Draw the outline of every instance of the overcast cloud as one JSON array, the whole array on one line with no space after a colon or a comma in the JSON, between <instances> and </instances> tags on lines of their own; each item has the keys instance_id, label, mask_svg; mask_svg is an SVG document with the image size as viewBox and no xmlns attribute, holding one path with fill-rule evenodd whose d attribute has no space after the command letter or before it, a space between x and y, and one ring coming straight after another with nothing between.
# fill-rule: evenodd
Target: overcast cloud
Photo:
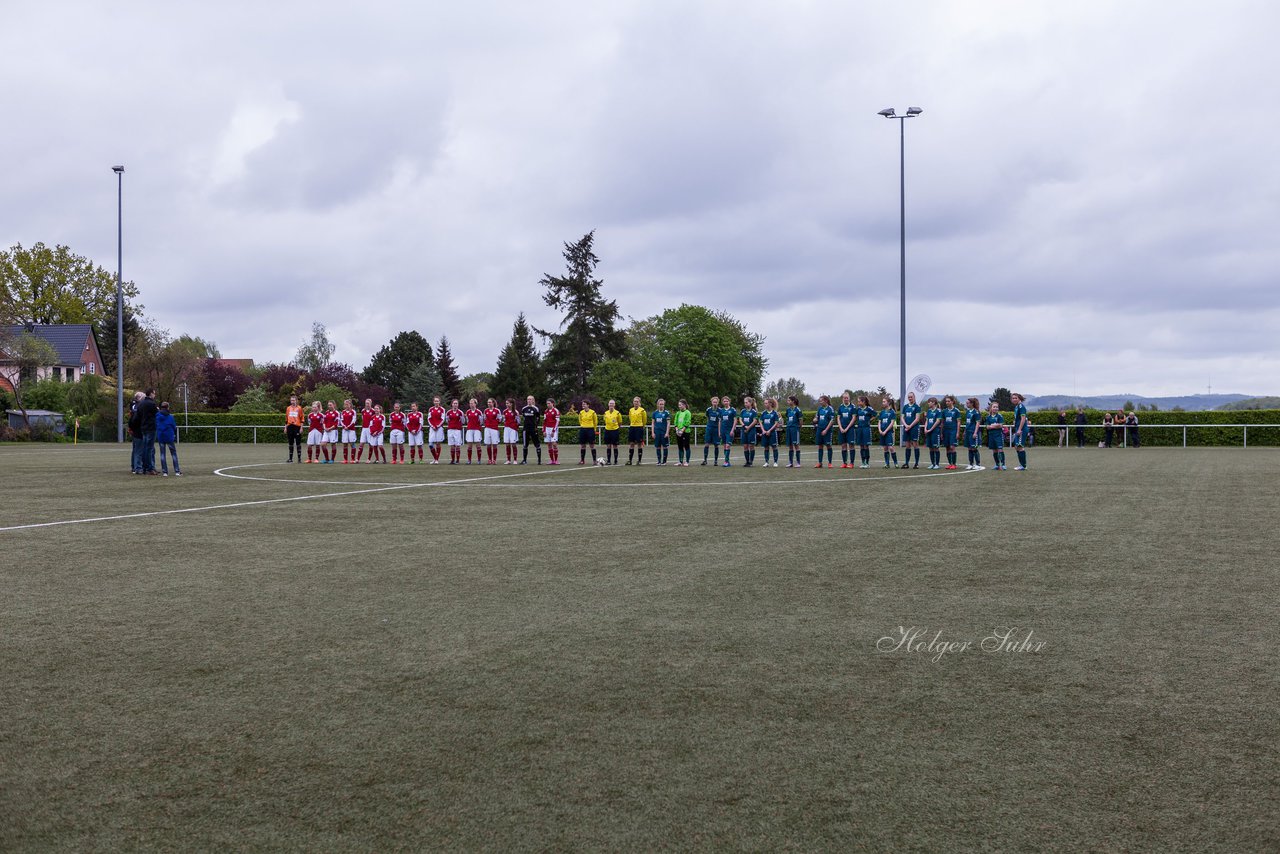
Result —
<instances>
[{"instance_id":1,"label":"overcast cloud","mask_svg":"<svg viewBox=\"0 0 1280 854\"><path fill-rule=\"evenodd\" d=\"M898 125L874 115L884 106L925 108L906 125L909 373L929 372L938 387L969 393L1002 385L1032 393L1192 393L1203 390L1278 393L1280 168L1276 158L1279 7L1270 2L884 3L816 2L421 3L6 3L0 38L4 114L0 244L62 243L115 269L116 184L110 165L125 163L125 276L139 284L148 315L170 330L215 340L225 356L287 361L317 320L327 324L340 360L359 368L398 331L415 328L434 342L447 333L463 373L492 369L518 310L544 328L558 321L541 303L538 278L562 270L561 245L595 229L606 293L636 319L688 301L731 312L765 337L771 376L798 375L813 392L898 383Z\"/></svg>"}]
</instances>

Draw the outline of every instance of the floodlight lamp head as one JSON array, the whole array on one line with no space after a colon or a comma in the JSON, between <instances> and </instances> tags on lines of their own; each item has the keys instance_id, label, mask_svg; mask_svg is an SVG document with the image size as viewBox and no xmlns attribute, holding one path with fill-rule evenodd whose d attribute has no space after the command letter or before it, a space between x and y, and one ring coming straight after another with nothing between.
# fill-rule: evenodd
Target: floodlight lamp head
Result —
<instances>
[{"instance_id":1,"label":"floodlight lamp head","mask_svg":"<svg viewBox=\"0 0 1280 854\"><path fill-rule=\"evenodd\" d=\"M122 165L117 165L112 167L113 172L120 174L125 171L125 167Z\"/></svg>"},{"instance_id":2,"label":"floodlight lamp head","mask_svg":"<svg viewBox=\"0 0 1280 854\"><path fill-rule=\"evenodd\" d=\"M876 113L887 118L892 118L896 117L895 109L890 107L891 108L886 108Z\"/></svg>"},{"instance_id":3,"label":"floodlight lamp head","mask_svg":"<svg viewBox=\"0 0 1280 854\"><path fill-rule=\"evenodd\" d=\"M907 116L914 116L918 115L922 113L922 108L916 107L909 107L907 111Z\"/></svg>"}]
</instances>

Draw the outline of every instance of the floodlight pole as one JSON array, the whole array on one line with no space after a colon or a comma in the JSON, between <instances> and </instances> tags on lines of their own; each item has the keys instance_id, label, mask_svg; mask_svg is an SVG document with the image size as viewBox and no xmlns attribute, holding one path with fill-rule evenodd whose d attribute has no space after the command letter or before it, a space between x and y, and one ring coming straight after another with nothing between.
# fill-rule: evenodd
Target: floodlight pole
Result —
<instances>
[{"instance_id":1,"label":"floodlight pole","mask_svg":"<svg viewBox=\"0 0 1280 854\"><path fill-rule=\"evenodd\" d=\"M122 178L125 168L121 165L112 167L118 178L118 248L117 283L117 355L116 374L117 396L117 443L124 443L124 402L123 307L122 284Z\"/></svg>"},{"instance_id":2,"label":"floodlight pole","mask_svg":"<svg viewBox=\"0 0 1280 854\"><path fill-rule=\"evenodd\" d=\"M914 118L922 112L921 108L909 107L905 115L898 116L893 108L887 108L877 113L887 118L899 120L900 134L900 394L898 400L899 411L905 403L906 387L906 325L905 222L905 119Z\"/></svg>"}]
</instances>

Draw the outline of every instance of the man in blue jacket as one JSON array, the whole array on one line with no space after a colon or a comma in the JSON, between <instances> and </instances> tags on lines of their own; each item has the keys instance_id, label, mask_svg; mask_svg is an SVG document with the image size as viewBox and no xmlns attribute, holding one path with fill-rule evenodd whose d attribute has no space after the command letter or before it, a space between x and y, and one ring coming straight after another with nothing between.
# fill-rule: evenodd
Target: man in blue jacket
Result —
<instances>
[{"instance_id":1,"label":"man in blue jacket","mask_svg":"<svg viewBox=\"0 0 1280 854\"><path fill-rule=\"evenodd\" d=\"M163 402L156 415L156 440L159 446L160 463L162 471L162 476L168 477L168 469L166 459L166 448L172 459L175 476L182 476L176 451L177 436L176 431L176 422L170 411L169 402Z\"/></svg>"}]
</instances>

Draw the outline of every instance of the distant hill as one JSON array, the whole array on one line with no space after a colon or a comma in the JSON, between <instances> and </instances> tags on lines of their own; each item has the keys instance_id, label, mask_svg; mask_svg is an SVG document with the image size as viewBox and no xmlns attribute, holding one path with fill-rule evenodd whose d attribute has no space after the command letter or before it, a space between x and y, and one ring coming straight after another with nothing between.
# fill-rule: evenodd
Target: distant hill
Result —
<instances>
[{"instance_id":1,"label":"distant hill","mask_svg":"<svg viewBox=\"0 0 1280 854\"><path fill-rule=\"evenodd\" d=\"M1218 407L1219 410L1233 410L1231 411L1266 409L1280 409L1280 397L1274 396L1261 396L1248 398L1228 403Z\"/></svg>"},{"instance_id":2,"label":"distant hill","mask_svg":"<svg viewBox=\"0 0 1280 854\"><path fill-rule=\"evenodd\" d=\"M1230 405L1249 400L1276 400L1276 398L1258 398L1243 394L1203 394L1168 397L1149 397L1133 394L1105 395L1085 395L1077 396L1056 394L1030 397L1027 403L1030 410L1073 408L1080 404L1091 409L1119 410L1127 402L1132 401L1134 405L1154 406L1165 411L1178 407L1188 411L1203 411L1226 408ZM1244 408L1263 408L1257 406Z\"/></svg>"}]
</instances>

